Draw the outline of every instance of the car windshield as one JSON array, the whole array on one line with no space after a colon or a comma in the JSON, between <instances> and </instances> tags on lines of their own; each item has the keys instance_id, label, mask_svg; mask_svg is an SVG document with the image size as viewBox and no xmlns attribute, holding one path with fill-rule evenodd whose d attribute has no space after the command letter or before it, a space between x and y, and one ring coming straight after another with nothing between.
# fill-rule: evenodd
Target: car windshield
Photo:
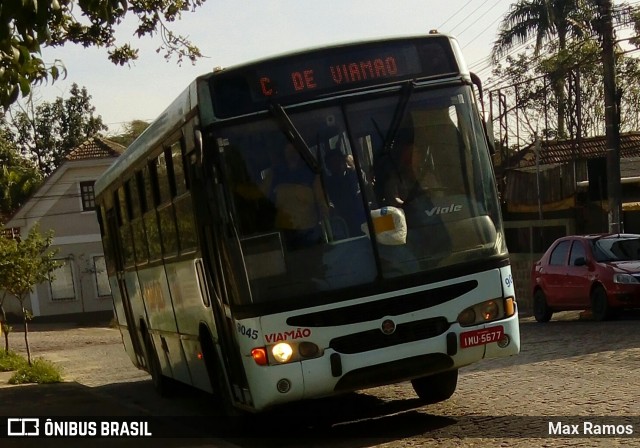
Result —
<instances>
[{"instance_id":1,"label":"car windshield","mask_svg":"<svg viewBox=\"0 0 640 448\"><path fill-rule=\"evenodd\" d=\"M217 135L218 150L222 153L224 177L228 187L234 230L253 303L301 296L325 294L341 289L424 272L458 263L471 262L505 252L492 169L478 114L473 105L470 86L421 91L408 89L391 96L353 103L340 107L326 107L300 112L289 111L284 118L271 118L218 129ZM293 125L283 130L282 122L287 120Z\"/></svg>"},{"instance_id":2,"label":"car windshield","mask_svg":"<svg viewBox=\"0 0 640 448\"><path fill-rule=\"evenodd\" d=\"M640 238L636 237L629 237L618 236L614 237L607 237L598 239L593 242L593 249L595 258L597 262L620 261L640 260Z\"/></svg>"}]
</instances>

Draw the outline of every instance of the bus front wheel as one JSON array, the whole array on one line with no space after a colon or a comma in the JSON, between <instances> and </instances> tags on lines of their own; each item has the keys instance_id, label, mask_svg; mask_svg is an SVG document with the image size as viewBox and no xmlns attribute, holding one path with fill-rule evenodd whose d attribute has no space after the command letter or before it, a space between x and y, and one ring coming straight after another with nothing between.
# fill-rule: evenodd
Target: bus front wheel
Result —
<instances>
[{"instance_id":1,"label":"bus front wheel","mask_svg":"<svg viewBox=\"0 0 640 448\"><path fill-rule=\"evenodd\" d=\"M153 387L160 396L164 397L168 397L172 395L173 389L172 384L170 384L170 379L161 374L162 372L159 360L152 340L149 333L146 329L144 332L144 342L147 355L147 368L150 375L151 375Z\"/></svg>"},{"instance_id":2,"label":"bus front wheel","mask_svg":"<svg viewBox=\"0 0 640 448\"><path fill-rule=\"evenodd\" d=\"M201 335L201 340L203 355L213 394L218 402L220 411L225 415L230 416L239 416L243 414L233 406L233 402L230 391L226 384L226 380L219 357L217 356L214 344L209 334Z\"/></svg>"},{"instance_id":3,"label":"bus front wheel","mask_svg":"<svg viewBox=\"0 0 640 448\"><path fill-rule=\"evenodd\" d=\"M456 390L458 377L458 369L453 370L415 379L411 381L414 390L420 399L426 404L432 404L444 401L450 398Z\"/></svg>"}]
</instances>

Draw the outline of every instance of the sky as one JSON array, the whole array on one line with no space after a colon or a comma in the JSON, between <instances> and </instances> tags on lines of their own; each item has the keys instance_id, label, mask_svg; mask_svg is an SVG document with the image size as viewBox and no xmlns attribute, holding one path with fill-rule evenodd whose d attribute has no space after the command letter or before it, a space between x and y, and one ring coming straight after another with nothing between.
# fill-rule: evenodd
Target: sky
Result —
<instances>
[{"instance_id":1,"label":"sky","mask_svg":"<svg viewBox=\"0 0 640 448\"><path fill-rule=\"evenodd\" d=\"M127 42L139 49L139 58L128 66L116 66L107 59L107 49L87 48L70 44L62 48L42 50L45 62L62 60L67 70L67 77L36 89L35 100L53 101L57 96L67 97L72 83L86 87L98 114L109 128L108 134L118 134L122 129L122 124L135 119L154 120L196 77L219 67L228 67L253 60L304 48L319 47L332 43L373 38L426 34L433 28L457 37L469 66L485 80L490 75L487 60L501 20L511 5L511 0L325 0L318 2L299 0L208 0L193 13L184 13L180 21L169 24L172 31L188 36L205 56L194 65L188 60L179 65L175 59L167 60L155 50L162 44L159 37L140 39L133 35L135 21L126 20L116 33L119 46Z\"/></svg>"}]
</instances>

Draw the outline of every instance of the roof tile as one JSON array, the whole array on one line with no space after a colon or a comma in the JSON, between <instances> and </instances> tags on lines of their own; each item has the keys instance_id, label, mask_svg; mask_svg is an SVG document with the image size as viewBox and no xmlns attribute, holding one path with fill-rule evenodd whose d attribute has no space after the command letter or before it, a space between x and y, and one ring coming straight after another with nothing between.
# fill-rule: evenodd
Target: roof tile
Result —
<instances>
[{"instance_id":1,"label":"roof tile","mask_svg":"<svg viewBox=\"0 0 640 448\"><path fill-rule=\"evenodd\" d=\"M125 147L112 141L99 137L92 137L76 147L66 156L66 159L72 161L101 158L114 157L120 156L124 152Z\"/></svg>"},{"instance_id":2,"label":"roof tile","mask_svg":"<svg viewBox=\"0 0 640 448\"><path fill-rule=\"evenodd\" d=\"M606 137L602 136L583 138L579 146L575 140L551 141L541 143L540 157L540 164L549 164L570 162L574 157L574 150L577 159L588 159L600 157L606 157L607 148L606 141ZM640 132L631 132L620 135L620 158L640 157ZM532 144L521 150L511 161L511 166L524 167L535 165L535 152Z\"/></svg>"}]
</instances>

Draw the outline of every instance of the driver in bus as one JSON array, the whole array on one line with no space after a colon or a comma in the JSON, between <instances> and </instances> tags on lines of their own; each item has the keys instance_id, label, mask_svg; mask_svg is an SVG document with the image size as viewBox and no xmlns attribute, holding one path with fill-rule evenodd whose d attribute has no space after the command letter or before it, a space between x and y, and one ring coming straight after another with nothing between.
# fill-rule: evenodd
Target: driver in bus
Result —
<instances>
[{"instance_id":1,"label":"driver in bus","mask_svg":"<svg viewBox=\"0 0 640 448\"><path fill-rule=\"evenodd\" d=\"M329 217L329 207L325 200L319 175L312 172L311 168L304 161L296 148L291 143L287 143L284 150L284 163L277 165L267 173L262 186L263 191L269 197L276 207L275 227L282 232L286 246L288 250L294 250L320 244L322 237L321 221Z\"/></svg>"},{"instance_id":2,"label":"driver in bus","mask_svg":"<svg viewBox=\"0 0 640 448\"><path fill-rule=\"evenodd\" d=\"M407 237L407 243L419 259L437 253L445 253L451 246L451 238L440 216L434 213L428 213L434 209L434 202L443 196L440 186L435 174L420 154L414 142L414 132L413 127L404 127L399 130L392 148L389 162L390 166L386 175L383 189L384 193L384 202L388 205L400 208L404 211L408 228Z\"/></svg>"}]
</instances>

